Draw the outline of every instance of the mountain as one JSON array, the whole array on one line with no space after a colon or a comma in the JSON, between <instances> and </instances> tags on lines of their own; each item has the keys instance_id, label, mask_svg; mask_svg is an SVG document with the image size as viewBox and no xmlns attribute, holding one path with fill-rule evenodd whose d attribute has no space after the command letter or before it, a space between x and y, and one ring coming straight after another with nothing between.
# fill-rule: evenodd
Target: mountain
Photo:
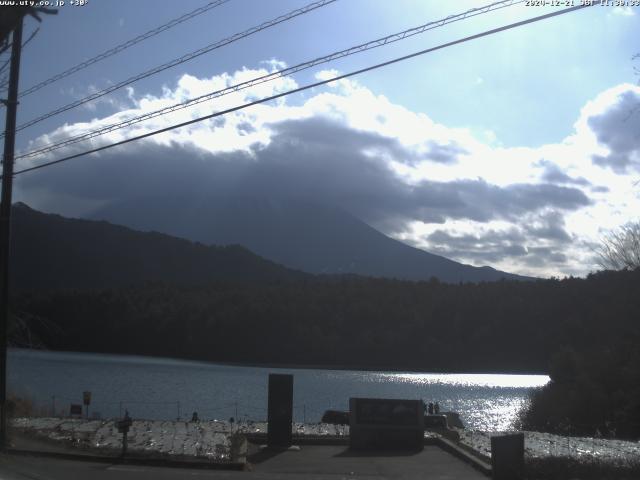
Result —
<instances>
[{"instance_id":1,"label":"mountain","mask_svg":"<svg viewBox=\"0 0 640 480\"><path fill-rule=\"evenodd\" d=\"M10 266L13 290L72 288L96 288L121 286L151 281L158 281L188 285L202 285L218 281L247 282L291 281L309 277L309 275L291 270L259 257L241 246L208 246L154 232L144 233L104 222L65 218L61 216L39 212L22 203L16 203L12 211L12 250Z\"/></svg>"},{"instance_id":2,"label":"mountain","mask_svg":"<svg viewBox=\"0 0 640 480\"><path fill-rule=\"evenodd\" d=\"M316 274L338 274L345 273L410 280L428 280L433 277L446 282L466 282L493 281L501 279L529 279L486 267L476 267L459 263L410 246L386 236L360 220L340 209L297 200L253 198L165 198L143 198L111 204L93 213L90 218L105 220L143 231L158 231L210 245L240 244L261 256L288 267Z\"/></svg>"}]
</instances>

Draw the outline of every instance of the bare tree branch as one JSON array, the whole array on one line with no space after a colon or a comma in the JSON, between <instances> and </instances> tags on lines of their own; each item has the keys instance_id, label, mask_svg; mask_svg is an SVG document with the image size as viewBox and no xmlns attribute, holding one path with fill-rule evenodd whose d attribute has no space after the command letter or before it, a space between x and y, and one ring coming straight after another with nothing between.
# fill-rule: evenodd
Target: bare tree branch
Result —
<instances>
[{"instance_id":1,"label":"bare tree branch","mask_svg":"<svg viewBox=\"0 0 640 480\"><path fill-rule=\"evenodd\" d=\"M633 269L640 267L640 221L628 223L620 228L609 233L604 237L600 246L596 251L599 257L599 263L603 268L612 270Z\"/></svg>"}]
</instances>

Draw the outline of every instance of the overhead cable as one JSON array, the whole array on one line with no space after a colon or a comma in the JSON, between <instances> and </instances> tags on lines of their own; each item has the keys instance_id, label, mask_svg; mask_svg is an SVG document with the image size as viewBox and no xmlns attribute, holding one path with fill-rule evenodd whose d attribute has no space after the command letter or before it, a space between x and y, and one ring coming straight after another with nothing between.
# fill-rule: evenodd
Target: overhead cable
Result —
<instances>
[{"instance_id":1,"label":"overhead cable","mask_svg":"<svg viewBox=\"0 0 640 480\"><path fill-rule=\"evenodd\" d=\"M439 20L434 21L352 47L293 66L285 68L221 89L157 110L98 128L94 130L68 138L63 141L41 147L16 156L16 159L35 157L58 149L121 129L153 118L180 110L260 84L278 79L319 65L405 39L445 25L518 4L526 0L503 0L485 6L472 9L459 14L451 15Z\"/></svg>"},{"instance_id":2,"label":"overhead cable","mask_svg":"<svg viewBox=\"0 0 640 480\"><path fill-rule=\"evenodd\" d=\"M36 36L39 31L39 26L31 34L26 41L22 43L23 50L27 44ZM0 74L8 67L11 61L11 55L2 66L0 66ZM0 89L7 87L9 82L8 79L3 77L0 81Z\"/></svg>"},{"instance_id":3,"label":"overhead cable","mask_svg":"<svg viewBox=\"0 0 640 480\"><path fill-rule=\"evenodd\" d=\"M281 93L204 116L133 137L117 142L92 149L31 167L16 171L14 175L22 174L65 162L77 158L143 139L210 119L290 95L367 72L439 50L508 30L596 5L585 3L585 4L564 9L517 22L469 36L416 52L381 63L334 77L316 82Z\"/></svg>"},{"instance_id":4,"label":"overhead cable","mask_svg":"<svg viewBox=\"0 0 640 480\"><path fill-rule=\"evenodd\" d=\"M216 0L185 14L136 37L120 44L104 52L74 66L39 83L27 89L19 94L19 97L23 97L86 68L107 58L117 54L143 41L161 33L223 4L231 0Z\"/></svg>"},{"instance_id":5,"label":"overhead cable","mask_svg":"<svg viewBox=\"0 0 640 480\"><path fill-rule=\"evenodd\" d=\"M140 80L151 76L173 67L179 65L211 51L217 49L266 29L337 1L338 0L320 0L315 2L294 10L288 13L232 36L206 46L132 77L66 105L49 112L18 126L15 131L20 131L49 118L72 109L101 97Z\"/></svg>"}]
</instances>

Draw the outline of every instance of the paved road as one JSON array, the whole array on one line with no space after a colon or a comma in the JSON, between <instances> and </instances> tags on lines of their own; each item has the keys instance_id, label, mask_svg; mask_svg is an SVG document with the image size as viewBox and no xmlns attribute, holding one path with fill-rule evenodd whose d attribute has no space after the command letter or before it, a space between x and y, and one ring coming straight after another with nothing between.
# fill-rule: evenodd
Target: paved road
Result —
<instances>
[{"instance_id":1,"label":"paved road","mask_svg":"<svg viewBox=\"0 0 640 480\"><path fill-rule=\"evenodd\" d=\"M405 455L360 455L351 453L343 446L303 446L301 450L278 453L260 453L251 458L254 471L244 472L213 470L169 468L126 465L114 465L81 461L63 460L41 457L3 456L0 460L0 480L138 480L201 479L234 480L238 479L255 480L290 480L300 478L315 480L370 479L381 480L385 479L404 480L418 479L427 480L487 480L485 476L455 457L434 446L428 446L420 453Z\"/></svg>"}]
</instances>

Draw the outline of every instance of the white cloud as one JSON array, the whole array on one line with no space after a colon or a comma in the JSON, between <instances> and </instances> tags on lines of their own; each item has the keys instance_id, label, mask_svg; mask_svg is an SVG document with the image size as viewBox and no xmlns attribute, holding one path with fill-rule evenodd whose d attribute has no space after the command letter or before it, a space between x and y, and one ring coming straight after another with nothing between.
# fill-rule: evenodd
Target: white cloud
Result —
<instances>
[{"instance_id":1,"label":"white cloud","mask_svg":"<svg viewBox=\"0 0 640 480\"><path fill-rule=\"evenodd\" d=\"M633 8L629 6L619 6L613 8L613 13L614 15L627 16L634 16L635 12Z\"/></svg>"},{"instance_id":2,"label":"white cloud","mask_svg":"<svg viewBox=\"0 0 640 480\"><path fill-rule=\"evenodd\" d=\"M337 77L341 74L338 70L333 69L323 70L318 72L313 76L320 81L324 81L332 79ZM334 88L339 86L339 81L333 81L326 84L330 87ZM348 82L344 84L348 86Z\"/></svg>"},{"instance_id":3,"label":"white cloud","mask_svg":"<svg viewBox=\"0 0 640 480\"><path fill-rule=\"evenodd\" d=\"M287 68L287 63L283 61L273 58L269 60L262 61L259 63L266 65L270 67L270 71L278 71Z\"/></svg>"}]
</instances>

